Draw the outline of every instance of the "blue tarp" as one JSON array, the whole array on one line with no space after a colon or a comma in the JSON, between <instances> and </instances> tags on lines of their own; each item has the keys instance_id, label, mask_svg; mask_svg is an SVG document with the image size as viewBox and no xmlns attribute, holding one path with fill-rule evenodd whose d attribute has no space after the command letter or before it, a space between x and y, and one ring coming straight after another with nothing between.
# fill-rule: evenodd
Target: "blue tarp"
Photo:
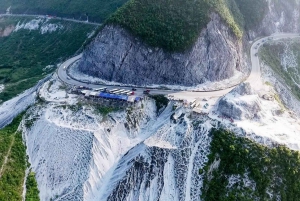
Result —
<instances>
[{"instance_id":1,"label":"blue tarp","mask_svg":"<svg viewBox=\"0 0 300 201\"><path fill-rule=\"evenodd\" d=\"M120 95L112 94L101 92L99 95L100 97L114 99L122 100L126 100L127 102L128 96L126 95Z\"/></svg>"},{"instance_id":2,"label":"blue tarp","mask_svg":"<svg viewBox=\"0 0 300 201\"><path fill-rule=\"evenodd\" d=\"M135 100L136 101L140 101L140 97L136 97Z\"/></svg>"}]
</instances>

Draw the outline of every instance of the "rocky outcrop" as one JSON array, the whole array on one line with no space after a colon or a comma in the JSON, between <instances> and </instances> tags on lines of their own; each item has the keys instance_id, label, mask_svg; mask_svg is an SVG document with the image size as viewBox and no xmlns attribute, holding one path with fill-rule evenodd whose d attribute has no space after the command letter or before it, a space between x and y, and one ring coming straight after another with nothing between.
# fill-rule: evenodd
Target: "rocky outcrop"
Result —
<instances>
[{"instance_id":1,"label":"rocky outcrop","mask_svg":"<svg viewBox=\"0 0 300 201\"><path fill-rule=\"evenodd\" d=\"M268 0L268 6L266 14L263 20L258 27L257 27L253 30L249 31L249 36L251 40L252 40L260 36L265 36L278 32L292 32L294 33L299 32L300 28L299 23L300 17L299 13L300 9L300 5L296 0L286 1L280 1Z\"/></svg>"},{"instance_id":2,"label":"rocky outcrop","mask_svg":"<svg viewBox=\"0 0 300 201\"><path fill-rule=\"evenodd\" d=\"M4 37L8 36L12 33L15 28L13 25L8 25L10 26L7 26L3 28L0 27L0 37Z\"/></svg>"},{"instance_id":3,"label":"rocky outcrop","mask_svg":"<svg viewBox=\"0 0 300 201\"><path fill-rule=\"evenodd\" d=\"M234 94L234 93L238 94L242 96L247 95L253 95L254 93L251 87L250 83L241 83L238 87L235 88L230 92Z\"/></svg>"},{"instance_id":4,"label":"rocky outcrop","mask_svg":"<svg viewBox=\"0 0 300 201\"><path fill-rule=\"evenodd\" d=\"M290 90L290 89L285 82L285 80L272 70L272 68L268 66L264 63L262 63L262 73L264 80L265 81L269 82L274 88L280 99L284 105L286 107L297 114L297 116L300 116L300 112L299 101L296 97Z\"/></svg>"},{"instance_id":5,"label":"rocky outcrop","mask_svg":"<svg viewBox=\"0 0 300 201\"><path fill-rule=\"evenodd\" d=\"M251 119L259 117L258 113L262 110L261 109L258 95L253 94L253 92L249 83L242 83L228 94L222 98L220 100L218 106L218 111L224 116L232 118L241 120L244 119Z\"/></svg>"},{"instance_id":6,"label":"rocky outcrop","mask_svg":"<svg viewBox=\"0 0 300 201\"><path fill-rule=\"evenodd\" d=\"M153 48L146 45L136 38L123 28L114 26L106 26L98 35L94 42L85 50L79 67L82 72L102 78L106 80L130 84L142 85L147 84L168 84L192 86L208 81L217 81L229 78L234 75L234 70L246 71L246 66L243 62L242 49L242 44L232 33L229 27L223 23L220 17L216 14L212 14L211 19L206 28L201 33L194 46L189 50L183 53L172 53L166 52L160 48Z\"/></svg>"}]
</instances>

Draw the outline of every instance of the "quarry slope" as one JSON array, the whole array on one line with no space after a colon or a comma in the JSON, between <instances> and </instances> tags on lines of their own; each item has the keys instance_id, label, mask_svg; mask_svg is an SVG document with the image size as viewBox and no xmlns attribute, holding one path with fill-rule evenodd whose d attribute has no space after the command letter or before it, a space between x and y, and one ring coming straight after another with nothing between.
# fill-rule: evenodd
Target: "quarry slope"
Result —
<instances>
[{"instance_id":1,"label":"quarry slope","mask_svg":"<svg viewBox=\"0 0 300 201\"><path fill-rule=\"evenodd\" d=\"M216 99L208 100L210 106L202 112L202 103L194 109L181 102L172 101L158 113L154 101L150 99L145 100L133 107L111 113L105 116L96 112L95 107L79 100L77 95L69 94L65 91L62 83L55 77L45 83L39 92L40 101L30 108L23 122L23 134L27 147L27 153L33 170L36 174L41 200L83 200L87 201L106 200L198 200L202 193L204 175L198 172L206 166L210 149L210 143L213 138L210 134L211 128L230 130L238 136L245 137L265 146L272 147L282 143L292 149L299 150L300 141L296 133L299 131L299 120L287 111L282 113L276 100L265 100L247 84L243 84L222 98L219 103ZM225 111L233 107L221 103L222 100L231 104L240 111L241 116L229 116ZM230 122L230 118L234 118L234 123ZM285 129L279 129L283 123ZM280 126L277 122L281 122Z\"/></svg>"},{"instance_id":2,"label":"quarry slope","mask_svg":"<svg viewBox=\"0 0 300 201\"><path fill-rule=\"evenodd\" d=\"M129 32L118 26L106 26L98 35L91 45L83 52L83 56L79 65L80 71L106 80L129 84L143 85L152 84L163 84L192 86L208 81L219 81L233 76L236 69L245 72L247 71L246 64L244 63L242 45L232 33L230 29L225 25L217 14L212 14L206 29L202 31L193 48L183 53L169 53L160 48L153 48L144 44L141 40L134 38Z\"/></svg>"}]
</instances>

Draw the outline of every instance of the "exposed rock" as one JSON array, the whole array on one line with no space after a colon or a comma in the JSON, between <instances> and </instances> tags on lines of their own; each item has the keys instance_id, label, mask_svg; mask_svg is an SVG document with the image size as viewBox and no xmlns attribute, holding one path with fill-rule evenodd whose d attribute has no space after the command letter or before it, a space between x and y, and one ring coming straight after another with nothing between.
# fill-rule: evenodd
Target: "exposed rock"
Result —
<instances>
[{"instance_id":1,"label":"exposed rock","mask_svg":"<svg viewBox=\"0 0 300 201\"><path fill-rule=\"evenodd\" d=\"M228 117L241 120L244 119L250 119L257 118L259 117L258 112L262 111L261 110L260 103L258 95L253 94L251 87L249 83L242 83L219 101L218 110L222 115Z\"/></svg>"},{"instance_id":2,"label":"exposed rock","mask_svg":"<svg viewBox=\"0 0 300 201\"><path fill-rule=\"evenodd\" d=\"M272 111L272 112L274 116L279 116L283 114L285 112L283 110L280 109L276 110Z\"/></svg>"},{"instance_id":3,"label":"exposed rock","mask_svg":"<svg viewBox=\"0 0 300 201\"><path fill-rule=\"evenodd\" d=\"M189 50L183 53L170 53L158 48L153 48L146 45L138 39L133 37L130 33L122 28L114 26L106 26L99 34L93 43L88 47L84 53L79 67L82 72L102 78L106 80L140 85L147 84L172 84L192 86L208 81L217 81L229 78L234 75L234 70L246 71L246 66L243 62L242 53L242 43L234 35L228 26L223 23L220 17L216 14L212 14L211 19L206 28L201 33L194 46Z\"/></svg>"},{"instance_id":4,"label":"exposed rock","mask_svg":"<svg viewBox=\"0 0 300 201\"><path fill-rule=\"evenodd\" d=\"M254 30L249 31L249 35L251 39L254 39L260 36L269 35L278 32L294 32L292 33L298 32L300 27L299 24L300 17L299 13L300 7L299 3L296 1L280 1L268 0L268 8L267 13L260 25Z\"/></svg>"},{"instance_id":5,"label":"exposed rock","mask_svg":"<svg viewBox=\"0 0 300 201\"><path fill-rule=\"evenodd\" d=\"M252 89L250 83L246 82L248 83L242 83L237 87L233 89L231 93L236 93L242 96L245 95L250 95L254 94Z\"/></svg>"},{"instance_id":6,"label":"exposed rock","mask_svg":"<svg viewBox=\"0 0 300 201\"><path fill-rule=\"evenodd\" d=\"M0 28L0 37L5 37L10 35L15 28L13 25L10 25L4 28Z\"/></svg>"},{"instance_id":7,"label":"exposed rock","mask_svg":"<svg viewBox=\"0 0 300 201\"><path fill-rule=\"evenodd\" d=\"M266 100L273 101L274 99L275 98L271 95L269 94L265 94L261 97Z\"/></svg>"},{"instance_id":8,"label":"exposed rock","mask_svg":"<svg viewBox=\"0 0 300 201\"><path fill-rule=\"evenodd\" d=\"M272 68L266 65L267 64L262 63L262 74L265 80L266 81L270 82L274 88L277 94L279 95L280 99L284 105L286 107L290 110L295 112L298 115L296 116L300 116L300 112L299 101L286 85L284 79L281 77L271 69Z\"/></svg>"}]
</instances>

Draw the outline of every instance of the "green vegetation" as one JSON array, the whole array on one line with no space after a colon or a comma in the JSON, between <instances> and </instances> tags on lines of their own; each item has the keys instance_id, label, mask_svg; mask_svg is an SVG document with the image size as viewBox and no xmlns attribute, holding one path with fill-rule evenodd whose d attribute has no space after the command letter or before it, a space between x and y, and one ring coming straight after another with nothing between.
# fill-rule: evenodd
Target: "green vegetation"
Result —
<instances>
[{"instance_id":1,"label":"green vegetation","mask_svg":"<svg viewBox=\"0 0 300 201\"><path fill-rule=\"evenodd\" d=\"M127 29L150 45L156 47L161 47L166 50L173 52L174 51L183 51L189 48L194 44L202 29L205 28L209 20L209 14L214 11L220 14L220 15L229 26L238 39L242 37L244 28L248 29L253 28L260 23L267 10L267 3L263 0L171 0L130 0L107 20L108 23L119 24Z\"/></svg>"},{"instance_id":2,"label":"green vegetation","mask_svg":"<svg viewBox=\"0 0 300 201\"><path fill-rule=\"evenodd\" d=\"M109 113L118 111L119 109L115 107L111 106L104 106L96 104L94 105L95 111L96 113L101 114L104 116L107 116Z\"/></svg>"},{"instance_id":3,"label":"green vegetation","mask_svg":"<svg viewBox=\"0 0 300 201\"><path fill-rule=\"evenodd\" d=\"M17 131L18 127L23 115L19 115L12 123L5 128L0 130L0 138L1 144L0 157L1 155L0 167L4 165L2 172L0 172L0 201L8 201L6 200L14 201L18 201L22 200L22 193L23 189L22 187L25 175L26 163L26 156L25 147L22 140L22 136L21 132ZM5 165L3 160L6 155L8 156L7 162Z\"/></svg>"},{"instance_id":4,"label":"green vegetation","mask_svg":"<svg viewBox=\"0 0 300 201\"><path fill-rule=\"evenodd\" d=\"M56 20L49 20L46 24L50 23L60 25L64 28L50 33L41 34L39 30L28 30L22 29L12 33L8 36L4 37L0 37L0 84L5 84L5 90L0 95L0 102L8 100L27 89L33 86L41 79L48 74L54 71L57 63L61 62L75 53L81 46L87 38L88 33L91 33L95 26ZM33 19L30 18L2 17L0 20L0 27L16 26L17 22L25 23ZM48 68L44 68L49 65L53 65Z\"/></svg>"},{"instance_id":5,"label":"green vegetation","mask_svg":"<svg viewBox=\"0 0 300 201\"><path fill-rule=\"evenodd\" d=\"M202 28L205 27L208 21L208 15L207 17L209 6L202 0L147 0L130 0L114 14L112 16L108 21L110 23L117 23L129 29L134 34L140 37L148 43L149 45L162 47L167 50L172 51L183 50L191 46L195 41Z\"/></svg>"},{"instance_id":6,"label":"green vegetation","mask_svg":"<svg viewBox=\"0 0 300 201\"><path fill-rule=\"evenodd\" d=\"M239 25L236 21L235 16L237 15L234 13L239 13L238 9L237 8L235 3L234 5L234 1L226 0L212 0L207 2L211 3L210 4L210 6L216 10L219 14L225 21L231 29L235 35L239 38L241 38L243 34L243 32ZM229 9L233 9L232 11ZM231 1L231 5L230 3Z\"/></svg>"},{"instance_id":7,"label":"green vegetation","mask_svg":"<svg viewBox=\"0 0 300 201\"><path fill-rule=\"evenodd\" d=\"M224 130L219 130L213 129L211 133L213 137L211 144L211 153L207 164L204 169L199 170L199 174L204 174L204 182L202 199L206 201L228 201L235 200L242 201L259 200L263 201L268 200L276 200L277 196L283 201L287 201L298 200L300 195L300 181L297 179L300 175L300 153L297 151L293 151L284 146L277 146L274 148L270 148L258 144L244 137L238 137L232 133ZM228 188L229 181L229 177L233 175L244 179L246 174L250 180L255 183L256 187L253 190L251 186L244 185L243 179ZM210 171L210 168L214 161L221 161L218 167ZM272 199L266 191L273 193Z\"/></svg>"},{"instance_id":8,"label":"green vegetation","mask_svg":"<svg viewBox=\"0 0 300 201\"><path fill-rule=\"evenodd\" d=\"M37 187L37 183L35 178L35 174L32 172L30 172L27 178L26 183L26 194L25 201L37 201L41 200L39 198L39 191Z\"/></svg>"},{"instance_id":9,"label":"green vegetation","mask_svg":"<svg viewBox=\"0 0 300 201\"><path fill-rule=\"evenodd\" d=\"M109 113L118 111L121 109L116 106L110 106L102 105L95 103L90 103L85 106L89 107L93 107L95 114L100 114L104 116L104 117L108 115ZM64 109L69 109L74 113L78 112L78 111L83 109L83 104L80 102L76 103L78 104L72 105L61 105L56 107L62 107ZM34 123L36 117L35 117L31 119ZM31 121L30 120L28 124L30 125Z\"/></svg>"},{"instance_id":10,"label":"green vegetation","mask_svg":"<svg viewBox=\"0 0 300 201\"><path fill-rule=\"evenodd\" d=\"M163 108L167 106L169 102L168 98L167 98L163 95L151 95L150 97L154 99L156 104L157 112L159 112L161 108Z\"/></svg>"},{"instance_id":11,"label":"green vegetation","mask_svg":"<svg viewBox=\"0 0 300 201\"><path fill-rule=\"evenodd\" d=\"M26 147L23 142L22 133L18 131L18 127L22 119L24 112L14 119L12 123L0 130L0 188L0 201L18 201L22 200L23 184L25 176L26 165L31 165L27 162L26 155ZM28 176L26 182L26 201L39 201L39 192L37 188L37 184L34 173L31 172ZM5 161L6 156L7 160ZM1 170L2 165L3 169Z\"/></svg>"},{"instance_id":12,"label":"green vegetation","mask_svg":"<svg viewBox=\"0 0 300 201\"><path fill-rule=\"evenodd\" d=\"M21 0L4 0L0 2L0 13L5 13L7 8L11 6L12 13L18 13L41 14L56 15L60 17L67 17L86 20L88 15L90 21L103 21L112 13L124 4L128 0L91 0L87 1L81 0L71 0L73 1L65 0L42 0L44 1L36 0L29 0L25 1Z\"/></svg>"},{"instance_id":13,"label":"green vegetation","mask_svg":"<svg viewBox=\"0 0 300 201\"><path fill-rule=\"evenodd\" d=\"M260 52L260 56L263 62L270 66L274 72L282 78L284 82L290 89L293 94L299 99L300 99L300 90L297 84L300 84L300 78L299 74L300 70L300 56L298 53L300 50L299 41L292 41L286 40L285 43L279 42L271 43L267 43L261 48ZM283 55L287 44L291 51L290 53L294 54L294 55L296 59L297 66L296 66L289 68L289 67L285 69L282 65L281 62L281 55Z\"/></svg>"}]
</instances>

